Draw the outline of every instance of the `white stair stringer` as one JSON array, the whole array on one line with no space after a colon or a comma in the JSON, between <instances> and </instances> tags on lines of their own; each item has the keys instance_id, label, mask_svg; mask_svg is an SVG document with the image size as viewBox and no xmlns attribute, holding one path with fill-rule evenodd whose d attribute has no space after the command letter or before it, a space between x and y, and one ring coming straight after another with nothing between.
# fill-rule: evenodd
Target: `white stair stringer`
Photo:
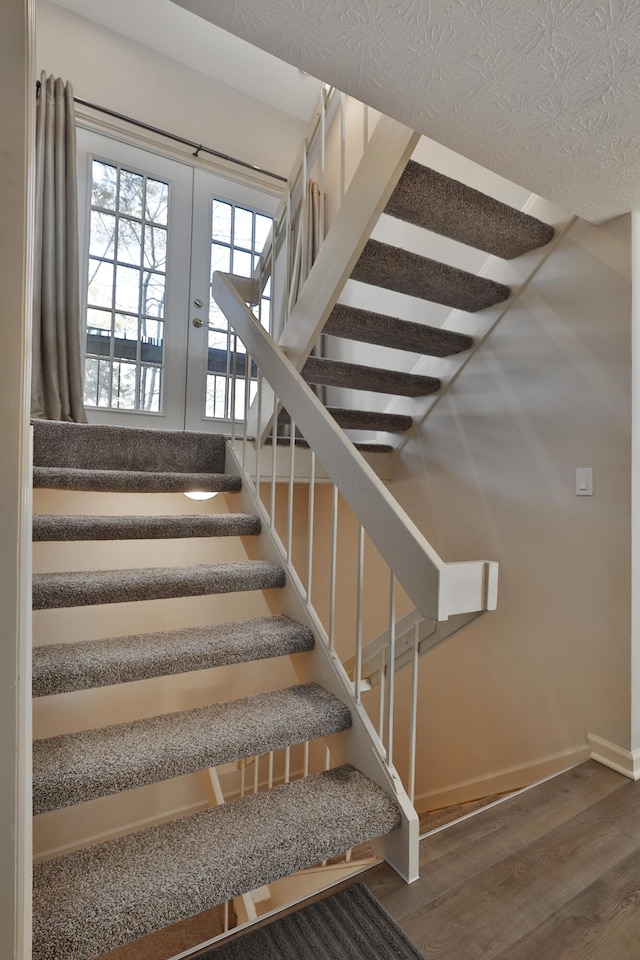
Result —
<instances>
[{"instance_id":1,"label":"white stair stringer","mask_svg":"<svg viewBox=\"0 0 640 960\"><path fill-rule=\"evenodd\" d=\"M258 556L287 567L286 583L274 600L279 612L292 617L312 629L317 639L314 649L301 658L293 658L294 667L302 682L315 682L347 704L352 714L352 728L327 739L331 752L332 766L350 763L368 777L394 799L400 811L402 825L391 833L373 842L376 853L393 867L405 881L412 882L419 878L419 819L396 771L387 767L381 742L363 706L356 703L351 683L338 656L330 650L325 630L314 609L307 603L304 588L294 568L287 562L286 551L278 536L271 528L268 515L262 503L253 493L251 479L246 476L232 447L227 444L226 473L243 477L242 489L237 495L238 509L254 511L262 519L262 532L246 544L247 556Z\"/></svg>"}]
</instances>

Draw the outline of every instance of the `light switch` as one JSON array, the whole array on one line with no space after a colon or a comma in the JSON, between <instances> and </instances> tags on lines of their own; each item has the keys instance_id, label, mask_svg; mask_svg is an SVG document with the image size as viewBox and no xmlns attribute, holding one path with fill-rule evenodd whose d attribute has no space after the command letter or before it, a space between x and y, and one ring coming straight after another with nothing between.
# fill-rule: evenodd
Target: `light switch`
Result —
<instances>
[{"instance_id":1,"label":"light switch","mask_svg":"<svg viewBox=\"0 0 640 960\"><path fill-rule=\"evenodd\" d=\"M578 467L576 470L576 496L593 496L593 473L591 467Z\"/></svg>"}]
</instances>

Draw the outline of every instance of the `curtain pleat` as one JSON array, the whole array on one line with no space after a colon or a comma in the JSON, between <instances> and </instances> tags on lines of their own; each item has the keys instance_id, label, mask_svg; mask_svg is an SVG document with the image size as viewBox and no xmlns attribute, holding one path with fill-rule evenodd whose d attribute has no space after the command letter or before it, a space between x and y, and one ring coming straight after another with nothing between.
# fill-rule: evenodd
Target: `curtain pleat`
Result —
<instances>
[{"instance_id":1,"label":"curtain pleat","mask_svg":"<svg viewBox=\"0 0 640 960\"><path fill-rule=\"evenodd\" d=\"M83 401L80 326L78 227L75 119L72 86L59 78L47 77L43 72L37 109L36 138L35 268L32 385L32 417L80 422L87 422Z\"/></svg>"}]
</instances>

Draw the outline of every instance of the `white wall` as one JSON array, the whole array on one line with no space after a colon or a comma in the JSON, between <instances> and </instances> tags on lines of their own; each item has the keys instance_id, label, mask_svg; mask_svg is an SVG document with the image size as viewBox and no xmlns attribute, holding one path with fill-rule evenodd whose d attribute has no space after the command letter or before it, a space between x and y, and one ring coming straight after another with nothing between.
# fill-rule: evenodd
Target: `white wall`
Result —
<instances>
[{"instance_id":1,"label":"white wall","mask_svg":"<svg viewBox=\"0 0 640 960\"><path fill-rule=\"evenodd\" d=\"M2 343L0 354L0 434L2 438L2 457L0 461L0 611L0 766L2 770L2 788L0 792L0 956L23 960L30 956L30 895L31 875L30 852L30 639L29 632L30 578L29 558L30 496L27 375L30 328L31 251L28 226L31 216L32 162L32 133L34 118L34 93L31 83L32 8L28 0L7 0L0 8L0 79L4 96L0 110L0 206L3 216L0 225L0 268Z\"/></svg>"},{"instance_id":2,"label":"white wall","mask_svg":"<svg viewBox=\"0 0 640 960\"><path fill-rule=\"evenodd\" d=\"M499 608L431 654L422 662L418 794L431 794L447 786L523 765L518 775L526 783L528 770L563 764L563 752L583 749L588 731L630 749L630 220L627 215L598 228L579 220L399 458L393 492L445 560L488 559L500 561ZM575 497L575 467L594 467L594 496Z\"/></svg>"},{"instance_id":3,"label":"white wall","mask_svg":"<svg viewBox=\"0 0 640 960\"><path fill-rule=\"evenodd\" d=\"M62 76L73 84L76 96L135 118L285 176L289 174L307 125L211 78L45 0L37 0L37 69Z\"/></svg>"}]
</instances>

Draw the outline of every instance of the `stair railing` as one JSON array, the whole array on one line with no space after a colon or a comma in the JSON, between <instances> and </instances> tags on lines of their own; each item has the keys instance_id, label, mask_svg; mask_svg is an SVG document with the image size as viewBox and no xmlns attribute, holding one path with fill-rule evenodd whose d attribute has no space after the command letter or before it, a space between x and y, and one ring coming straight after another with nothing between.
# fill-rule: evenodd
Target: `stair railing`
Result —
<instances>
[{"instance_id":1,"label":"stair railing","mask_svg":"<svg viewBox=\"0 0 640 960\"><path fill-rule=\"evenodd\" d=\"M332 656L342 664L353 656L353 694L357 707L364 705L372 717L376 717L379 748L392 777L398 778L394 765L397 650L397 601L411 602L421 617L440 624L449 618L495 609L497 596L497 564L487 561L445 563L396 501L298 373L281 348L261 326L226 275L214 273L213 295L246 350L243 360L244 380L236 378L233 384L234 407L238 389L244 392L245 417L241 423L233 421L231 442L237 463L258 502L259 513L279 544L291 578L307 606L318 633ZM365 582L365 537L375 547L386 568L388 629L378 652L381 681L375 702L369 695L362 666L370 637L365 637L365 605L381 592L379 574ZM348 631L338 625L339 597L346 589L337 576L341 498L357 520L357 554L355 576L355 621ZM330 484L331 500L329 567L320 578L315 567L317 522L315 502L320 484ZM296 462L303 457L308 461L309 494L307 508L305 557L294 547L294 510ZM286 523L276 513L277 487L282 478L279 466L277 426L282 419L289 419ZM264 443L251 437L247 415L252 394L260 423L266 386L269 390L271 410L264 411L273 426L273 436ZM415 782L417 686L413 683L407 763L403 763L406 778ZM320 579L327 583L328 595L324 618L317 614L316 588ZM302 447L298 433L310 449Z\"/></svg>"},{"instance_id":2,"label":"stair railing","mask_svg":"<svg viewBox=\"0 0 640 960\"><path fill-rule=\"evenodd\" d=\"M343 200L352 174L367 149L370 136L375 125L377 114L366 105L327 85L323 85L314 118L295 163L283 197L275 216L273 226L253 273L258 299L275 273L275 262L281 254L285 258L283 294L275 305L271 331L277 340L287 323L302 284L295 281L296 248L308 231L308 211L304 201L309 181L317 182L319 193L318 230L320 247Z\"/></svg>"}]
</instances>

